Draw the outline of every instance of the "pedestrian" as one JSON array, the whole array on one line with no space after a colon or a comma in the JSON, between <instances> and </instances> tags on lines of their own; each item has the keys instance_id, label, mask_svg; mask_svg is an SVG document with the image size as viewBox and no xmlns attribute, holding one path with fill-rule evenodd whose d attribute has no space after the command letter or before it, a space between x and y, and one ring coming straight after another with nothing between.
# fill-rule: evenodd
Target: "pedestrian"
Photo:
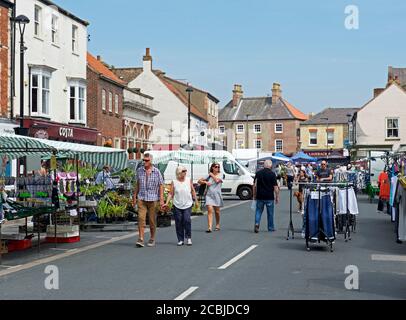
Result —
<instances>
[{"instance_id":1,"label":"pedestrian","mask_svg":"<svg viewBox=\"0 0 406 320\"><path fill-rule=\"evenodd\" d=\"M304 214L304 197L303 193L304 189L304 184L308 182L309 182L308 177L306 174L305 170L301 170L297 179L297 180L299 187L299 191L296 193L295 194L297 198L298 204L298 212L302 214Z\"/></svg>"},{"instance_id":2,"label":"pedestrian","mask_svg":"<svg viewBox=\"0 0 406 320\"><path fill-rule=\"evenodd\" d=\"M102 184L104 185L105 189L105 190L109 190L114 189L114 184L111 179L110 167L106 165L104 165L102 171L100 171L97 176L95 183L99 185Z\"/></svg>"},{"instance_id":3,"label":"pedestrian","mask_svg":"<svg viewBox=\"0 0 406 320\"><path fill-rule=\"evenodd\" d=\"M186 238L186 244L190 246L192 245L191 232L191 215L193 203L194 201L196 206L198 206L198 201L196 195L196 193L190 178L186 177L187 173L187 169L182 166L178 166L176 170L176 180L173 180L171 186L171 190L168 196L165 206L168 207L171 200L173 199L173 203L175 223L178 242L177 246L183 246Z\"/></svg>"},{"instance_id":4,"label":"pedestrian","mask_svg":"<svg viewBox=\"0 0 406 320\"><path fill-rule=\"evenodd\" d=\"M290 190L292 189L295 175L295 169L293 165L289 162L288 162L286 170L287 182L288 189Z\"/></svg>"},{"instance_id":5,"label":"pedestrian","mask_svg":"<svg viewBox=\"0 0 406 320\"><path fill-rule=\"evenodd\" d=\"M213 163L210 168L209 176L205 179L203 178L198 181L199 184L206 184L207 188L206 189L205 203L208 210L208 226L207 233L212 233L213 215L213 211L215 212L216 224L215 231L220 231L220 209L223 205L222 191L221 190L223 181L222 176L220 172L220 165L217 163Z\"/></svg>"},{"instance_id":6,"label":"pedestrian","mask_svg":"<svg viewBox=\"0 0 406 320\"><path fill-rule=\"evenodd\" d=\"M4 216L4 209L3 204L6 203L7 199L7 193L5 191L4 185L0 185L0 224L1 224L5 221Z\"/></svg>"},{"instance_id":7,"label":"pedestrian","mask_svg":"<svg viewBox=\"0 0 406 320\"><path fill-rule=\"evenodd\" d=\"M321 166L318 171L317 169L316 176L317 182L332 182L333 180L333 175L332 170L329 169L325 160L324 159L321 163Z\"/></svg>"},{"instance_id":8,"label":"pedestrian","mask_svg":"<svg viewBox=\"0 0 406 320\"><path fill-rule=\"evenodd\" d=\"M139 236L136 245L138 248L144 247L144 233L146 217L148 215L150 227L150 239L147 244L147 246L151 247L155 246L156 232L156 215L160 205L161 210L165 209L164 203L163 178L161 173L157 168L152 165L153 158L151 154L145 153L143 158L144 166L143 166L137 170L136 178L135 199L137 199L138 209L138 224Z\"/></svg>"},{"instance_id":9,"label":"pedestrian","mask_svg":"<svg viewBox=\"0 0 406 320\"><path fill-rule=\"evenodd\" d=\"M260 224L261 219L264 208L266 205L267 213L268 231L271 232L275 231L274 222L274 206L279 203L279 188L277 182L275 173L272 170L272 161L268 160L264 163L264 168L256 174L254 181L253 195L253 199L256 200L256 208L255 223L254 232L257 233L259 232Z\"/></svg>"}]
</instances>

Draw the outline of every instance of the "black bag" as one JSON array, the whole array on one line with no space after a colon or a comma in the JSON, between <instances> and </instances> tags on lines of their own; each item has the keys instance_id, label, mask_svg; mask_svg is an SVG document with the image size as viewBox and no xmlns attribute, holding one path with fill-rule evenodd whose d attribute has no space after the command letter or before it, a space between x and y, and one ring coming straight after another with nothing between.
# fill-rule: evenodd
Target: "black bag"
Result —
<instances>
[{"instance_id":1,"label":"black bag","mask_svg":"<svg viewBox=\"0 0 406 320\"><path fill-rule=\"evenodd\" d=\"M384 206L384 201L380 198L378 202L378 206L377 210L383 212Z\"/></svg>"},{"instance_id":2,"label":"black bag","mask_svg":"<svg viewBox=\"0 0 406 320\"><path fill-rule=\"evenodd\" d=\"M207 184L201 184L199 187L198 194L200 197L201 195L201 197L206 195L207 189ZM210 177L209 177L205 179L205 181L209 181Z\"/></svg>"}]
</instances>

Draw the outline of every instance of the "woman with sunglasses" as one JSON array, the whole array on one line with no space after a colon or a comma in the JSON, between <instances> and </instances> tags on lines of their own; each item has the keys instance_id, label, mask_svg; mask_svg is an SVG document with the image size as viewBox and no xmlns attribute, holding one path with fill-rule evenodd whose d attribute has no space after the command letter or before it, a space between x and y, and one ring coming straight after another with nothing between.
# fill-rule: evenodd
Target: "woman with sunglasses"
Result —
<instances>
[{"instance_id":1,"label":"woman with sunglasses","mask_svg":"<svg viewBox=\"0 0 406 320\"><path fill-rule=\"evenodd\" d=\"M213 211L215 212L216 224L215 231L220 231L220 209L223 205L222 192L221 193L222 185L222 176L220 172L220 165L217 163L213 163L210 168L209 177L205 179L203 178L198 181L199 184L206 184L206 204L208 211L208 228L207 233L212 233L213 217Z\"/></svg>"},{"instance_id":2,"label":"woman with sunglasses","mask_svg":"<svg viewBox=\"0 0 406 320\"><path fill-rule=\"evenodd\" d=\"M172 181L171 189L166 202L165 207L168 207L171 199L173 199L174 213L176 232L178 240L178 246L183 246L185 239L188 246L192 246L191 233L191 216L193 201L197 204L196 194L191 179L186 177L187 169L182 166L178 166L176 170L176 180Z\"/></svg>"}]
</instances>

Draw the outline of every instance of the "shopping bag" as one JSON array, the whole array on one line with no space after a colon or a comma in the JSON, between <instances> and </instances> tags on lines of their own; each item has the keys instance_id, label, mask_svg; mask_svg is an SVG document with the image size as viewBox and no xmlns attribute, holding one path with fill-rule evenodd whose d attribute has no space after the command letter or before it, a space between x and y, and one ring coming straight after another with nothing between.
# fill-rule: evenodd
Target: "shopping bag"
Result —
<instances>
[{"instance_id":1,"label":"shopping bag","mask_svg":"<svg viewBox=\"0 0 406 320\"><path fill-rule=\"evenodd\" d=\"M252 200L251 206L251 210L255 212L256 211L256 207L257 201L256 200Z\"/></svg>"}]
</instances>

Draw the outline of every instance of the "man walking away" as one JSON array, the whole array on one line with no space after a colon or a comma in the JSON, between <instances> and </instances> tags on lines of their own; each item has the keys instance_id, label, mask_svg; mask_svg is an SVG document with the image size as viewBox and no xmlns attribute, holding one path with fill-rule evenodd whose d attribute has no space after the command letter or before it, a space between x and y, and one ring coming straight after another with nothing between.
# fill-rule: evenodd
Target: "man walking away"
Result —
<instances>
[{"instance_id":1,"label":"man walking away","mask_svg":"<svg viewBox=\"0 0 406 320\"><path fill-rule=\"evenodd\" d=\"M259 232L261 218L263 211L265 205L267 209L268 231L271 232L275 231L274 224L274 205L279 203L279 189L275 173L272 170L272 160L267 160L264 165L264 169L261 170L256 174L254 182L254 191L253 198L256 202L255 229L254 228L255 234Z\"/></svg>"},{"instance_id":2,"label":"man walking away","mask_svg":"<svg viewBox=\"0 0 406 320\"><path fill-rule=\"evenodd\" d=\"M164 209L163 177L158 169L152 165L152 155L145 153L144 156L144 166L138 169L136 176L137 183L135 193L135 198L138 199L138 221L139 237L136 246L140 248L144 246L144 231L147 213L149 218L150 228L150 239L146 246L152 247L155 246L156 222L156 216L159 205L160 205L161 209Z\"/></svg>"}]
</instances>

